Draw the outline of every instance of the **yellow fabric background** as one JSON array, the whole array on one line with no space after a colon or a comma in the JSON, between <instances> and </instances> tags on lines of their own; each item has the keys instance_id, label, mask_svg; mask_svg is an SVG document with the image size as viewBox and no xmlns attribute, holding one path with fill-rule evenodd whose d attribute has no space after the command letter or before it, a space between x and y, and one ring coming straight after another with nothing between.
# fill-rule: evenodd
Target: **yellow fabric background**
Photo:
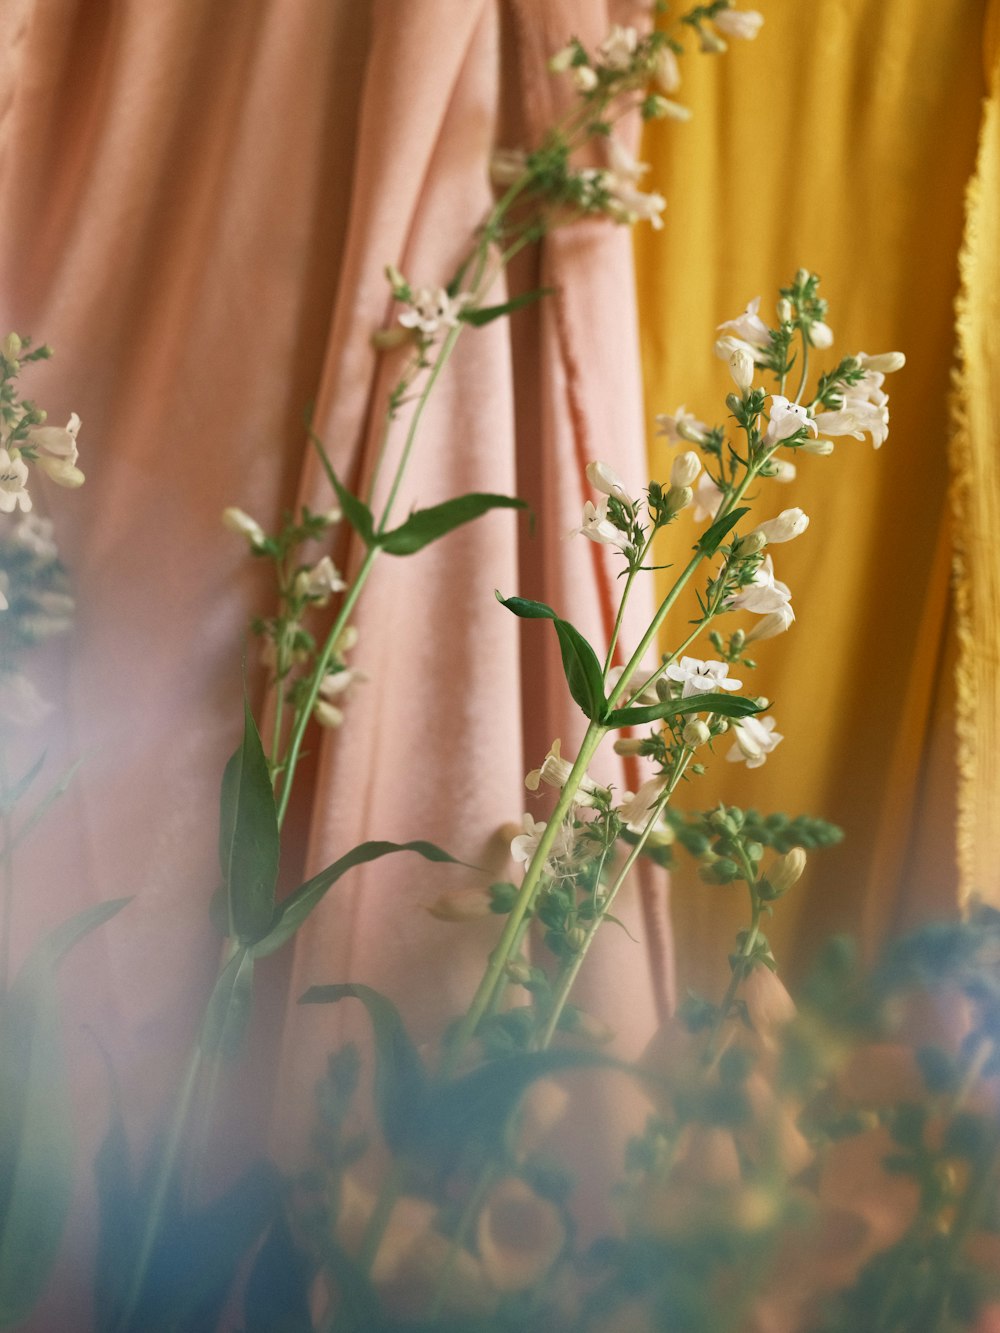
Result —
<instances>
[{"instance_id":1,"label":"yellow fabric background","mask_svg":"<svg viewBox=\"0 0 1000 1333\"><path fill-rule=\"evenodd\" d=\"M709 422L725 419L729 374L711 352L716 326L759 294L770 319L778 289L802 264L820 273L837 342L825 360L858 351L905 350L908 366L890 379L892 432L881 452L847 437L830 458L802 457L795 485L761 484L761 518L800 504L813 519L805 536L774 551L776 574L791 586L797 622L788 634L755 647L759 667L747 683L770 698L784 742L763 768L751 772L722 760L728 745L719 746L708 779L682 793L687 808L703 808L716 798L762 809L821 815L845 827L845 843L813 857L799 889L781 904L769 934L783 971L795 975L828 932L847 928L873 945L889 927L955 901L955 778L949 651L948 395L965 187L974 165L980 121L985 3L942 4L927 0L769 0L757 42L732 42L728 55L684 59L682 99L695 111L690 125L656 124L647 133L643 156L653 167L644 184L669 198L664 232L638 231L636 247L649 419L682 403ZM681 984L717 986L725 974L727 944L747 913L738 890L703 886L684 864L673 880ZM678 560L696 530L685 518L673 528L660 558ZM651 434L652 475L664 476L672 451Z\"/></svg>"}]
</instances>

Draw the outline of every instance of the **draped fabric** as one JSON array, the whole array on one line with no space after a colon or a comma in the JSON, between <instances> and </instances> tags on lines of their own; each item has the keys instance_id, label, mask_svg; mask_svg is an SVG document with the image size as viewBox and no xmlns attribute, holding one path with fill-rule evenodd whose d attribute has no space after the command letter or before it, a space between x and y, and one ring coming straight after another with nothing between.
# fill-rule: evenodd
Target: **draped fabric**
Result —
<instances>
[{"instance_id":1,"label":"draped fabric","mask_svg":"<svg viewBox=\"0 0 1000 1333\"><path fill-rule=\"evenodd\" d=\"M1000 906L1000 572L996 536L1000 514L1000 188L1000 5L991 0L984 35L984 74L988 84L975 175L968 191L965 238L961 258L962 285L958 310L958 347L960 358L954 394L955 432L952 447L958 641L959 812L958 845L962 900L976 894Z\"/></svg>"},{"instance_id":2,"label":"draped fabric","mask_svg":"<svg viewBox=\"0 0 1000 1333\"><path fill-rule=\"evenodd\" d=\"M58 357L24 384L57 423L79 412L85 487L74 494L36 486L36 508L52 515L79 606L73 639L46 652L40 683L55 707L48 726L23 739L24 762L46 748L48 774L82 756L81 770L16 866L15 955L69 913L103 898L135 895L126 911L76 949L62 975L78 1102L80 1199L65 1269L40 1326L76 1328L90 1255L89 1163L108 1113L108 1055L134 1146L141 1151L165 1115L219 957L206 909L215 884L217 783L240 729L241 658L249 616L272 609L266 573L218 520L224 505L239 505L270 529L299 500L324 510L333 500L306 442L306 411L348 485L366 484L393 362L368 343L391 312L383 265L396 262L417 285L447 280L491 198L486 164L494 144L531 146L566 98L544 65L571 32L595 44L613 21L643 20L635 5L601 0L421 0L420 4L173 0L160 4L18 0L2 11L0 324L51 342ZM430 410L398 510L473 490L523 494L536 512L536 536L509 514L492 514L410 560L382 560L354 619L360 637L351 661L368 673L340 732L313 738L310 777L295 807L285 877L317 869L365 838L434 840L471 864L509 875L507 825L527 808L523 780L557 735L570 750L584 722L567 704L553 644L497 607L493 589L545 597L598 643L610 632L611 565L583 539L565 540L588 493L582 467L595 455L641 482L644 458L630 246L625 232L596 224L553 235L516 278L556 289L548 303L462 339ZM252 1052L224 1109L226 1153L237 1161L269 1146L287 1166L301 1163L314 1115L313 1087L336 1043L363 1028L348 1007L299 1009L296 1000L308 984L352 980L383 988L404 1009L417 1041L432 1040L469 999L497 925L446 927L420 909L443 888L468 884L476 874L398 859L345 881L286 952L260 971ZM607 931L580 986L579 1003L619 1031L624 1055L639 1051L671 986L662 882L621 905L628 931ZM350 568L358 556L342 532L336 556ZM250 645L248 673L257 699L264 684ZM612 755L602 776L627 784Z\"/></svg>"},{"instance_id":3,"label":"draped fabric","mask_svg":"<svg viewBox=\"0 0 1000 1333\"><path fill-rule=\"evenodd\" d=\"M802 457L794 486L766 481L758 490L762 517L799 504L813 520L805 535L773 552L777 576L791 586L797 621L785 636L754 645L753 688L771 700L783 742L762 768L750 772L716 758L707 782L683 793L691 809L723 800L768 811L822 815L846 829L842 845L813 856L801 885L780 904L768 931L781 969L794 977L831 930L850 930L873 949L893 926L954 907L956 896L955 642L949 590L954 532L949 521L948 400L964 196L980 131L985 4L940 5L933 0L817 0L805 14L796 0L772 0L755 43L732 43L725 57L685 61L682 94L695 116L685 127L650 127L642 156L653 163L652 184L669 197L665 231L635 238L649 417L683 403L703 419L722 421L731 380L711 352L716 326L761 295L765 317L800 264L820 273L837 342L820 364L857 351L904 350L908 365L887 380L892 412L890 438L877 454L866 442L840 439L830 458ZM994 571L974 595L978 628L965 642L978 686L975 705L966 695L966 747L977 737L976 800L996 805L995 746L986 727L996 706L995 617L987 633L996 563L985 520L996 503L996 360L987 360L997 305L967 267L968 303L976 331L968 382L976 453L968 489L979 518L967 586L979 588L980 572ZM737 894L704 886L683 866L674 878L673 914L681 951L679 981L717 989L725 981L727 941L747 917ZM965 261L995 274L996 189L981 183L976 256ZM650 434L651 472L662 475L670 452ZM691 537L680 528L661 559L678 559ZM989 840L979 844L979 875L991 857ZM981 152L995 168L996 146L984 136Z\"/></svg>"}]
</instances>

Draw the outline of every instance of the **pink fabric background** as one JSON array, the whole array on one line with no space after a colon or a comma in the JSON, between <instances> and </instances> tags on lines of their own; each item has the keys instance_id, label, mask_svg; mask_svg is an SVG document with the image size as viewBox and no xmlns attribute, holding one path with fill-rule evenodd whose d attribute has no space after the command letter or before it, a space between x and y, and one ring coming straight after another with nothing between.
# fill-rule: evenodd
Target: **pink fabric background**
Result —
<instances>
[{"instance_id":1,"label":"pink fabric background","mask_svg":"<svg viewBox=\"0 0 1000 1333\"><path fill-rule=\"evenodd\" d=\"M534 143L565 96L544 62L573 33L589 44L647 7L606 0L340 0L250 0L246 3L8 0L0 17L1 324L51 342L58 360L32 372L31 389L57 422L80 412L84 490L38 494L37 508L53 515L80 605L73 641L47 655L44 687L58 706L45 736L48 772L82 754L82 772L20 864L15 948L20 956L42 929L99 899L134 893L134 903L68 960L63 977L83 1126L78 1237L44 1323L61 1328L87 1268L88 1167L108 1099L98 1043L115 1062L136 1147L160 1121L213 977L219 948L206 919L214 881L218 777L238 734L241 648L249 615L269 610L266 580L218 516L235 503L269 526L297 499L322 508L331 502L301 425L306 404L348 484L363 482L392 368L366 341L390 311L383 265L394 260L416 284L445 281L491 198L486 168L491 147ZM566 538L588 493L582 470L591 457L608 459L638 490L646 480L629 235L595 223L552 236L516 273L516 284L555 286L556 298L463 340L429 413L399 511L475 489L521 494L537 513L535 537L510 514L493 514L409 560L381 560L355 620L361 637L352 661L370 674L339 734L318 736L313 779L294 811L304 869L313 871L365 838L432 838L465 860L508 873L502 825L529 807L522 779L558 735L569 749L584 720L565 700L551 636L504 613L492 590L544 597L600 644L609 630L612 570L603 550ZM238 1081L226 1140L237 1161L266 1143L286 1166L300 1161L313 1113L313 1087L331 1048L365 1026L350 1007L298 1009L295 999L311 983L364 980L404 1005L418 1041L429 1041L468 1001L496 926L445 927L419 908L463 874L400 857L347 879L260 980L253 1052ZM641 1048L671 987L663 885L651 883L620 909L640 945L609 929L584 972L578 1002L620 1030L623 1054ZM611 755L602 776L629 786Z\"/></svg>"}]
</instances>

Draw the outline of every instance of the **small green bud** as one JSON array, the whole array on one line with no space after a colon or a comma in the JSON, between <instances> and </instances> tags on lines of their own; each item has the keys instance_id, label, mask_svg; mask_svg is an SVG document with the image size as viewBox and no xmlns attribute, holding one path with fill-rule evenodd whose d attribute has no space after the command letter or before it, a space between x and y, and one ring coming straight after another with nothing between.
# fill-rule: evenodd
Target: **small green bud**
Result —
<instances>
[{"instance_id":1,"label":"small green bud","mask_svg":"<svg viewBox=\"0 0 1000 1333\"><path fill-rule=\"evenodd\" d=\"M569 929L566 933L566 942L571 951L574 953L580 952L586 942L587 934L586 930L582 927L578 925Z\"/></svg>"},{"instance_id":2,"label":"small green bud","mask_svg":"<svg viewBox=\"0 0 1000 1333\"><path fill-rule=\"evenodd\" d=\"M745 633L742 629L738 629L732 634L730 642L730 652L737 653L743 648L745 641Z\"/></svg>"},{"instance_id":3,"label":"small green bud","mask_svg":"<svg viewBox=\"0 0 1000 1333\"><path fill-rule=\"evenodd\" d=\"M513 959L506 962L505 971L508 978L516 984L525 985L531 981L532 977L531 967L524 961L520 959Z\"/></svg>"},{"instance_id":4,"label":"small green bud","mask_svg":"<svg viewBox=\"0 0 1000 1333\"><path fill-rule=\"evenodd\" d=\"M711 737L711 732L708 725L702 719L694 718L685 725L682 732L682 738L685 744L693 749L708 742Z\"/></svg>"},{"instance_id":5,"label":"small green bud","mask_svg":"<svg viewBox=\"0 0 1000 1333\"><path fill-rule=\"evenodd\" d=\"M767 542L766 536L758 530L754 531L739 539L734 548L734 555L741 557L751 556L759 553L765 546Z\"/></svg>"},{"instance_id":6,"label":"small green bud","mask_svg":"<svg viewBox=\"0 0 1000 1333\"><path fill-rule=\"evenodd\" d=\"M781 896L794 886L803 873L807 858L803 848L796 847L777 859L768 872L767 877L776 896Z\"/></svg>"},{"instance_id":7,"label":"small green bud","mask_svg":"<svg viewBox=\"0 0 1000 1333\"><path fill-rule=\"evenodd\" d=\"M669 518L690 505L693 499L693 492L690 486L671 486L664 498L664 507Z\"/></svg>"},{"instance_id":8,"label":"small green bud","mask_svg":"<svg viewBox=\"0 0 1000 1333\"><path fill-rule=\"evenodd\" d=\"M11 362L16 362L21 352L23 344L21 339L17 334L12 332L6 336L0 349L4 358Z\"/></svg>"},{"instance_id":9,"label":"small green bud","mask_svg":"<svg viewBox=\"0 0 1000 1333\"><path fill-rule=\"evenodd\" d=\"M732 413L742 417L743 409L743 401L741 397L734 393L729 393L726 398L726 403Z\"/></svg>"}]
</instances>

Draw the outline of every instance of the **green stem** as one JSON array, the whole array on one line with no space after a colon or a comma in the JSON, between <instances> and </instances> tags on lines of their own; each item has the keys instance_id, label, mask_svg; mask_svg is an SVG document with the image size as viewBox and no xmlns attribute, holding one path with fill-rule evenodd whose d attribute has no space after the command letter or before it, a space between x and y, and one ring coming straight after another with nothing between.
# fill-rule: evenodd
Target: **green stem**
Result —
<instances>
[{"instance_id":1,"label":"green stem","mask_svg":"<svg viewBox=\"0 0 1000 1333\"><path fill-rule=\"evenodd\" d=\"M497 945L490 956L489 963L468 1011L459 1025L444 1062L443 1071L446 1077L452 1072L490 1004L515 946L521 937L521 925L533 904L537 888L547 860L563 822L574 800L580 781L608 729L596 722L591 722L584 737L579 753L529 865L519 892Z\"/></svg>"},{"instance_id":2,"label":"green stem","mask_svg":"<svg viewBox=\"0 0 1000 1333\"><path fill-rule=\"evenodd\" d=\"M798 387L794 401L798 404L805 388L808 377L810 344L803 330L802 336L803 350L802 371Z\"/></svg>"}]
</instances>

